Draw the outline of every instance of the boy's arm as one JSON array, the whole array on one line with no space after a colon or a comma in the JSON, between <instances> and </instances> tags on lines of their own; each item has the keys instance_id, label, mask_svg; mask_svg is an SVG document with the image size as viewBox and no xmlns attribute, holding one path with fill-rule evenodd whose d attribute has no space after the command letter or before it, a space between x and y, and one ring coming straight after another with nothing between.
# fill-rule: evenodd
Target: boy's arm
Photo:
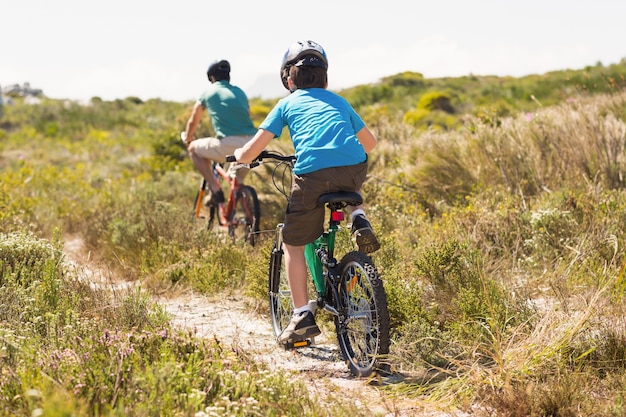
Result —
<instances>
[{"instance_id":1,"label":"boy's arm","mask_svg":"<svg viewBox=\"0 0 626 417\"><path fill-rule=\"evenodd\" d=\"M368 153L376 146L377 142L376 138L374 136L371 132L367 127L363 127L360 131L356 133L357 138L358 140L364 148L365 152Z\"/></svg>"},{"instance_id":2,"label":"boy's arm","mask_svg":"<svg viewBox=\"0 0 626 417\"><path fill-rule=\"evenodd\" d=\"M239 163L247 164L260 154L271 141L275 135L269 131L263 129L259 129L253 138L248 141L244 146L235 150L234 155L236 159Z\"/></svg>"}]
</instances>

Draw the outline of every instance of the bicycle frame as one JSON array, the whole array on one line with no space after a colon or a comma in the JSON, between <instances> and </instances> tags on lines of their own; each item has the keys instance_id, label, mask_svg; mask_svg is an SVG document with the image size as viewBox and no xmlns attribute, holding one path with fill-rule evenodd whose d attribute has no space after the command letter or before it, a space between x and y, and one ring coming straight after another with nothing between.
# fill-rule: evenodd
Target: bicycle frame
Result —
<instances>
[{"instance_id":1,"label":"bicycle frame","mask_svg":"<svg viewBox=\"0 0 626 417\"><path fill-rule=\"evenodd\" d=\"M226 169L217 163L213 163L213 172L218 181L221 176L229 185L230 189L227 200L225 202L223 207L219 210L217 210L217 218L220 225L224 226L233 221L233 216L235 209L235 197L241 186L235 174ZM209 187L206 179L203 179L196 202L195 217L200 218L205 194Z\"/></svg>"},{"instance_id":2,"label":"bicycle frame","mask_svg":"<svg viewBox=\"0 0 626 417\"><path fill-rule=\"evenodd\" d=\"M240 183L236 175L236 169L242 167L234 164L235 159L228 159L231 164L227 170L219 163L213 161L212 174L219 183L220 177L226 181L230 187L227 200L221 205L210 204L207 229L212 228L215 217L217 217L219 226L228 227L229 236L235 237L237 229L242 229L247 242L254 246L255 235L259 230L260 207L256 192L253 187ZM196 195L195 205L193 213L196 219L204 217L202 212L205 205L204 201L205 195L209 188L207 180L203 178L199 189ZM186 132L181 132L181 141L186 142Z\"/></svg>"},{"instance_id":3,"label":"bicycle frame","mask_svg":"<svg viewBox=\"0 0 626 417\"><path fill-rule=\"evenodd\" d=\"M208 204L208 221L207 228L210 229L214 226L216 217L219 226L228 228L228 232L231 237L235 237L239 230L248 243L254 246L255 236L259 229L260 207L257 195L253 187L243 184L237 179L236 170L242 166L231 165L228 169L217 163L213 163L213 174L218 181L222 178L230 185L227 201L218 205L212 203ZM204 198L205 192L209 189L208 182L203 178L201 186L197 194L195 204L195 218L203 218Z\"/></svg>"},{"instance_id":4,"label":"bicycle frame","mask_svg":"<svg viewBox=\"0 0 626 417\"><path fill-rule=\"evenodd\" d=\"M330 271L337 263L334 257L334 250L336 233L339 229L340 222L344 220L344 213L331 208L331 216L328 230L314 241L305 245L305 259L317 291L319 296L323 298L326 293L326 282L324 272L324 266Z\"/></svg>"}]
</instances>

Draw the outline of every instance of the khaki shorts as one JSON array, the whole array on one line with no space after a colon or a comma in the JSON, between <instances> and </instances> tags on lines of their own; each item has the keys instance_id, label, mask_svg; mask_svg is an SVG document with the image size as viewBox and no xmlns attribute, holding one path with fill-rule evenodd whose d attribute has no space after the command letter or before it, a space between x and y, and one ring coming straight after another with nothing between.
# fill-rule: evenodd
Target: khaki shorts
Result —
<instances>
[{"instance_id":1,"label":"khaki shorts","mask_svg":"<svg viewBox=\"0 0 626 417\"><path fill-rule=\"evenodd\" d=\"M293 246L302 246L315 240L324 232L325 206L320 204L318 200L322 194L340 191L346 191L359 192L367 174L367 161L358 165L328 168L299 176L294 174L290 200L286 212L283 231L282 230L284 242Z\"/></svg>"},{"instance_id":2,"label":"khaki shorts","mask_svg":"<svg viewBox=\"0 0 626 417\"><path fill-rule=\"evenodd\" d=\"M227 136L221 139L212 137L200 138L191 142L189 150L204 159L215 161L221 163L225 163L225 159L227 155L232 155L236 149L241 147L247 143L253 136ZM249 171L246 167L241 169L237 170L237 177L241 184Z\"/></svg>"}]
</instances>

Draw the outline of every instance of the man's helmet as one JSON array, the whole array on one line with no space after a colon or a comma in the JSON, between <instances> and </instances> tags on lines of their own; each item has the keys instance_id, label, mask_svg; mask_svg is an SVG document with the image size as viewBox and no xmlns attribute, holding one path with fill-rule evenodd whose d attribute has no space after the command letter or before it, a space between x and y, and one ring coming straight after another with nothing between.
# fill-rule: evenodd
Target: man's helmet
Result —
<instances>
[{"instance_id":1,"label":"man's helmet","mask_svg":"<svg viewBox=\"0 0 626 417\"><path fill-rule=\"evenodd\" d=\"M322 46L311 40L305 41L298 41L291 45L284 55L282 62L280 73L283 86L288 89L287 79L290 67L295 66L313 66L328 69L328 60L325 52Z\"/></svg>"},{"instance_id":2,"label":"man's helmet","mask_svg":"<svg viewBox=\"0 0 626 417\"><path fill-rule=\"evenodd\" d=\"M219 79L224 79L229 74L231 69L228 60L216 60L212 62L209 66L207 70L207 78L213 76Z\"/></svg>"}]
</instances>

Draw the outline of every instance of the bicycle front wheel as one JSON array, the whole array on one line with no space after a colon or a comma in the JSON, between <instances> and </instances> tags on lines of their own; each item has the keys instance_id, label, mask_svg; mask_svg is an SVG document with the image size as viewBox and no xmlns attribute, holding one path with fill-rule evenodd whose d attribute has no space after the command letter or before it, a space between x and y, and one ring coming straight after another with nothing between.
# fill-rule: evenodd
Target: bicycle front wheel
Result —
<instances>
[{"instance_id":1,"label":"bicycle front wheel","mask_svg":"<svg viewBox=\"0 0 626 417\"><path fill-rule=\"evenodd\" d=\"M272 326L275 336L278 337L289 323L293 312L293 305L285 267L282 245L277 246L275 244L270 256L269 269L269 307Z\"/></svg>"},{"instance_id":2,"label":"bicycle front wheel","mask_svg":"<svg viewBox=\"0 0 626 417\"><path fill-rule=\"evenodd\" d=\"M260 206L256 192L252 187L244 185L239 188L236 197L234 215L229 226L229 234L233 237L241 237L253 247L259 230L260 212Z\"/></svg>"},{"instance_id":3,"label":"bicycle front wheel","mask_svg":"<svg viewBox=\"0 0 626 417\"><path fill-rule=\"evenodd\" d=\"M381 279L377 270L370 257L360 252L354 251L346 254L340 262L341 280L340 293L341 303L347 310L345 317L335 317L335 323L339 346L352 374L356 376L363 377L370 375L375 369L382 369L386 367L385 360L389 350L390 339L389 338L390 324L386 293Z\"/></svg>"}]
</instances>

